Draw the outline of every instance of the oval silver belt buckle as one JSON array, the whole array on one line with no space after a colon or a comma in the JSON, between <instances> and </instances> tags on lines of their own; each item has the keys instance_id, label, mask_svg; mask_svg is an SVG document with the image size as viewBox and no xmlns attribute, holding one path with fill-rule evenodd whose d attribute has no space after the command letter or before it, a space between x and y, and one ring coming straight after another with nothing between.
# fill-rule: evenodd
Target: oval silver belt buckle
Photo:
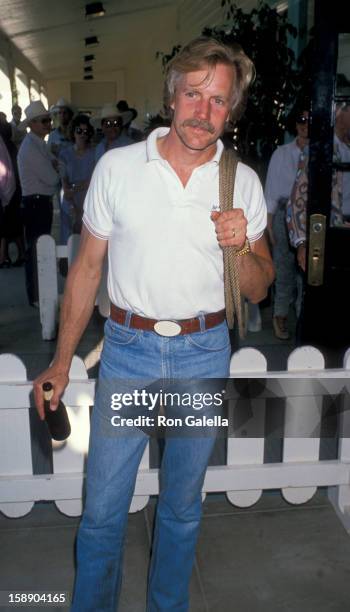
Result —
<instances>
[{"instance_id":1,"label":"oval silver belt buckle","mask_svg":"<svg viewBox=\"0 0 350 612\"><path fill-rule=\"evenodd\" d=\"M181 325L175 321L167 320L163 320L155 323L154 326L154 330L158 335L168 337L178 336L181 332Z\"/></svg>"}]
</instances>

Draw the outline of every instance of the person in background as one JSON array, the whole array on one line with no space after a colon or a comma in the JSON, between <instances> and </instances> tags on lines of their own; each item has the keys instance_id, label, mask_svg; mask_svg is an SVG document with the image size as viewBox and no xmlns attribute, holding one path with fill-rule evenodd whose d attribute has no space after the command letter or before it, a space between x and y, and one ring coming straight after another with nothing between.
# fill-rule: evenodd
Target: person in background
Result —
<instances>
[{"instance_id":1,"label":"person in background","mask_svg":"<svg viewBox=\"0 0 350 612\"><path fill-rule=\"evenodd\" d=\"M0 120L0 268L6 268L10 267L11 263L8 257L5 224L5 216L4 211L11 199L15 190L15 179L11 159L4 141L1 135L6 120L0 114Z\"/></svg>"},{"instance_id":2,"label":"person in background","mask_svg":"<svg viewBox=\"0 0 350 612\"><path fill-rule=\"evenodd\" d=\"M122 99L117 102L116 107L118 111L119 115L120 114L129 110L129 106L127 101L123 99Z\"/></svg>"},{"instance_id":3,"label":"person in background","mask_svg":"<svg viewBox=\"0 0 350 612\"><path fill-rule=\"evenodd\" d=\"M306 269L306 225L308 182L308 166L309 152L306 146L299 159L298 170L287 208L287 221L290 244L296 249L298 265L304 273ZM331 195L331 211L330 224L334 226L348 225L350 221L350 173L334 170ZM342 102L336 106L334 137L334 161L346 163L350 163L350 104Z\"/></svg>"},{"instance_id":4,"label":"person in background","mask_svg":"<svg viewBox=\"0 0 350 612\"><path fill-rule=\"evenodd\" d=\"M338 104L336 109L334 142L335 148L335 155L339 161L346 163L350 163L350 102L343 102ZM343 221L350 222L350 172L341 172L340 177L342 197L342 209ZM349 88L348 87L344 93L350 94Z\"/></svg>"},{"instance_id":5,"label":"person in background","mask_svg":"<svg viewBox=\"0 0 350 612\"><path fill-rule=\"evenodd\" d=\"M18 104L14 104L12 108L12 119L10 123L12 128L12 140L18 149L26 134L26 129L20 128L22 113L22 108Z\"/></svg>"},{"instance_id":6,"label":"person in background","mask_svg":"<svg viewBox=\"0 0 350 612\"><path fill-rule=\"evenodd\" d=\"M74 115L73 109L70 103L62 97L57 102L52 108L51 111L58 120L58 126L54 129L51 132L48 139L48 144L52 154L58 157L62 149L71 145L70 132L70 123Z\"/></svg>"},{"instance_id":7,"label":"person in background","mask_svg":"<svg viewBox=\"0 0 350 612\"><path fill-rule=\"evenodd\" d=\"M121 113L122 123L122 129L119 137L118 138L118 146L126 146L135 142L135 140L131 137L130 130L131 123L135 115L133 109L128 110Z\"/></svg>"},{"instance_id":8,"label":"person in background","mask_svg":"<svg viewBox=\"0 0 350 612\"><path fill-rule=\"evenodd\" d=\"M268 215L267 228L272 248L276 276L274 285L273 304L273 328L276 337L281 340L288 340L290 336L288 326L288 315L290 306L297 298L296 305L297 314L299 314L301 294L301 281L298 276L295 254L289 243L286 221L286 205L291 194L297 172L300 155L308 143L308 113L309 104L307 100L303 100L294 109L291 116L295 118L295 125L296 138L291 142L278 147L274 152L269 163L265 187L265 193Z\"/></svg>"},{"instance_id":9,"label":"person in background","mask_svg":"<svg viewBox=\"0 0 350 612\"><path fill-rule=\"evenodd\" d=\"M101 128L104 136L102 141L96 146L95 153L95 160L96 162L109 150L123 146L127 144L132 144L131 140L126 141L125 138L121 138L123 126L123 120L121 115L113 104L105 104L101 111Z\"/></svg>"},{"instance_id":10,"label":"person in background","mask_svg":"<svg viewBox=\"0 0 350 612\"><path fill-rule=\"evenodd\" d=\"M61 202L61 222L64 221L64 230L61 234L61 244L67 244L68 239L72 232L76 233L80 233L84 199L88 188L95 163L95 153L94 149L91 145L91 140L94 130L90 123L88 115L80 114L73 119L71 126L71 137L74 143L69 147L63 148L59 156L60 172L63 189L63 194Z\"/></svg>"},{"instance_id":11,"label":"person in background","mask_svg":"<svg viewBox=\"0 0 350 612\"><path fill-rule=\"evenodd\" d=\"M2 139L2 143L0 161L1 165L0 172L4 175L4 179L8 176L7 186L10 185L14 187L9 191L3 188L1 197L3 208L2 238L3 242L1 246L0 263L0 267L9 267L13 265L16 267L23 265L25 252L24 248L23 225L20 208L21 198L21 190L17 164L17 148L12 139L12 131L11 124L7 122L0 122L0 136ZM17 260L13 263L10 258L8 251L8 247L11 242L15 242L17 247Z\"/></svg>"},{"instance_id":12,"label":"person in background","mask_svg":"<svg viewBox=\"0 0 350 612\"><path fill-rule=\"evenodd\" d=\"M51 116L41 101L33 101L25 109L26 120L20 126L29 127L30 131L25 137L18 152L18 167L22 193L22 201L26 246L26 258L25 267L27 295L30 305L37 306L38 302L38 291L36 253L36 240L43 234L50 234L52 225L53 213L52 197L56 190L59 183L58 164L57 160L51 155L45 140L51 129Z\"/></svg>"},{"instance_id":13,"label":"person in background","mask_svg":"<svg viewBox=\"0 0 350 612\"><path fill-rule=\"evenodd\" d=\"M54 116L58 123L57 127L51 131L48 140L48 145L52 154L58 159L61 152L66 148L70 148L72 144L70 126L74 113L72 106L65 98L61 97L50 109L50 113ZM59 182L55 195L59 206L60 222L60 244L66 244L65 237L71 233L71 224L65 213L62 209L62 199L63 195L62 186ZM67 262L62 258L59 262L59 266L61 273L66 273Z\"/></svg>"},{"instance_id":14,"label":"person in background","mask_svg":"<svg viewBox=\"0 0 350 612\"><path fill-rule=\"evenodd\" d=\"M130 108L126 100L120 100L116 105L118 112L122 114L125 118L123 120L123 129L132 141L137 142L143 140L144 136L138 125L135 122L138 115L137 110L133 108ZM127 116L126 113L130 113Z\"/></svg>"}]
</instances>

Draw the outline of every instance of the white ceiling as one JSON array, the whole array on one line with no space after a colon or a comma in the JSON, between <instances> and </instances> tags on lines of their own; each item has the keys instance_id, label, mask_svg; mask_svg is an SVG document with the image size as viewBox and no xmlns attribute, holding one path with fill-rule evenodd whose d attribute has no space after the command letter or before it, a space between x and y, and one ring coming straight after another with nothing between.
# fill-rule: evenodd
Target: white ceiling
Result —
<instances>
[{"instance_id":1,"label":"white ceiling","mask_svg":"<svg viewBox=\"0 0 350 612\"><path fill-rule=\"evenodd\" d=\"M83 56L93 52L96 56L95 70L106 72L119 69L124 63L126 55L132 53L140 53L159 35L162 40L164 32L155 30L154 23L162 19L163 13L165 24L176 15L177 8L184 3L183 0L104 0L106 15L101 18L89 20L85 19L85 5L89 0L25 0L0 0L1 29L42 74L45 79L69 78L71 74L83 73ZM100 46L93 49L85 47L84 38L95 35L100 38Z\"/></svg>"},{"instance_id":2,"label":"white ceiling","mask_svg":"<svg viewBox=\"0 0 350 612\"><path fill-rule=\"evenodd\" d=\"M154 57L157 50L169 52L174 44L181 43L200 33L204 26L223 23L226 10L221 5L221 0L102 0L107 14L99 19L85 20L85 4L92 0L0 0L1 29L42 75L44 80L82 78L85 54L95 53L94 75L109 73L121 69L131 62L137 63L138 59L149 61ZM94 35L99 36L100 44L97 48L85 47L84 38ZM257 4L257 0L237 0L236 4L248 12ZM273 3L278 0L269 0Z\"/></svg>"}]
</instances>

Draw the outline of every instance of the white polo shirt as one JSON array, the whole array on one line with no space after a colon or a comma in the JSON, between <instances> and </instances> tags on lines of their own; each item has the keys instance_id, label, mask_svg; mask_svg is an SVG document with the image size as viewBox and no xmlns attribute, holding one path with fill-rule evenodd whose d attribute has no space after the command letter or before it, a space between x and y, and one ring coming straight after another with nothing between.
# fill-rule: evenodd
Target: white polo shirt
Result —
<instances>
[{"instance_id":1,"label":"white polo shirt","mask_svg":"<svg viewBox=\"0 0 350 612\"><path fill-rule=\"evenodd\" d=\"M215 312L224 308L223 264L222 251L217 241L214 224L210 217L211 211L219 206L219 160L224 146L218 141L216 154L210 161L195 168L185 188L169 163L160 156L157 146L157 139L167 134L169 128L160 128L153 131L146 141L109 151L103 156L96 166L85 201L83 222L94 236L108 241L108 289L110 300L118 306L146 317L158 319L181 319L194 317L201 313ZM251 242L260 238L266 225L266 207L260 182L255 172L240 162L237 168L234 197L235 207L242 208L248 221L247 236Z\"/></svg>"}]
</instances>

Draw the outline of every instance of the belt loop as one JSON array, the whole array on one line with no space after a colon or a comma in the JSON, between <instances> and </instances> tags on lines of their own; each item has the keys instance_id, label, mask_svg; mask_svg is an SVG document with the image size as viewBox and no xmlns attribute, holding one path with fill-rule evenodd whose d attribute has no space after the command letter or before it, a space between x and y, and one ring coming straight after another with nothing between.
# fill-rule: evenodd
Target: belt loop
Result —
<instances>
[{"instance_id":1,"label":"belt loop","mask_svg":"<svg viewBox=\"0 0 350 612\"><path fill-rule=\"evenodd\" d=\"M199 313L198 318L199 318L200 328L200 332L204 332L206 330L205 319L205 315L203 313Z\"/></svg>"},{"instance_id":2,"label":"belt loop","mask_svg":"<svg viewBox=\"0 0 350 612\"><path fill-rule=\"evenodd\" d=\"M130 327L130 324L132 313L131 311L126 311L125 321L124 324L126 327Z\"/></svg>"}]
</instances>

